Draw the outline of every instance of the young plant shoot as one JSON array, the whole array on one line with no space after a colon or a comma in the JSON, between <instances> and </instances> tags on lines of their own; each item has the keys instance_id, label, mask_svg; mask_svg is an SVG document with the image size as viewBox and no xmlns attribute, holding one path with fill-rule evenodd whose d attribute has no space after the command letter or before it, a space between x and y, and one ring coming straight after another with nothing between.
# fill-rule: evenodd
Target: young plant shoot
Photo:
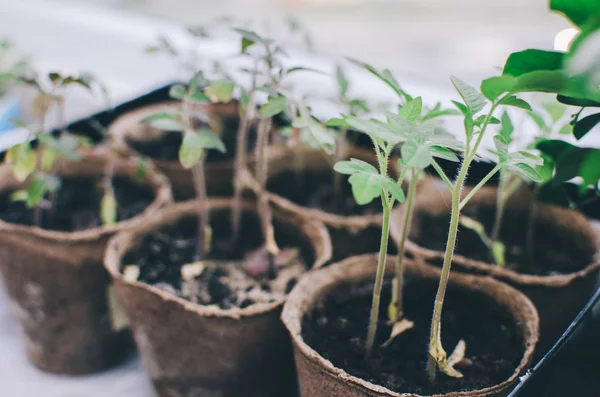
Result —
<instances>
[{"instance_id":1,"label":"young plant shoot","mask_svg":"<svg viewBox=\"0 0 600 397\"><path fill-rule=\"evenodd\" d=\"M77 151L78 147L88 145L86 139L69 133L66 129L62 129L57 137L47 130L47 120L51 110L58 106L59 120L62 126L64 122L64 96L68 87L75 85L81 86L91 91L95 82L91 76L84 74L77 76L64 76L58 73L52 72L47 75L47 81L35 75L23 75L18 78L20 82L36 90L36 95L33 100L33 111L38 120L38 126L27 126L21 122L15 122L16 125L28 129L29 133L26 140L8 150L5 161L11 165L13 174L17 180L22 182L28 180L27 188L13 192L13 199L25 202L27 208L34 208L33 224L42 227L42 208L48 209L48 221L52 220L55 201L55 193L60 185L60 181L56 174L55 163L59 157L76 162L82 157ZM37 140L38 148L33 148L32 140ZM99 86L106 96L106 91L100 84ZM49 199L45 198L49 194Z\"/></svg>"},{"instance_id":2,"label":"young plant shoot","mask_svg":"<svg viewBox=\"0 0 600 397\"><path fill-rule=\"evenodd\" d=\"M407 201L404 205L405 216L402 227L402 237L398 244L398 255L395 267L396 273L392 285L392 298L388 307L388 321L394 325L392 330L391 341L402 332L412 327L413 323L403 317L404 310L403 305L404 261L406 242L412 220L413 206L417 185L420 177L424 174L423 170L435 162L434 166L439 167L432 157L436 157L451 161L460 161L451 149L461 150L463 146L435 123L440 117L454 115L459 113L452 109L443 109L439 102L431 109L425 108L420 97L414 98L400 87L398 82L389 70L379 71L374 67L368 64L354 60L353 63L363 68L387 85L397 94L399 102L397 114L387 113L390 120L396 120L396 127L401 128L398 123L403 123L405 128L411 128L406 133L416 130L418 126L429 133L422 136L431 135L426 139L432 139L430 149L425 151L424 157L415 159L415 155L419 156L419 153L413 153L419 148L420 138L409 139L401 146L399 164L401 168L401 180L408 179ZM348 124L342 120L336 124L344 126Z\"/></svg>"},{"instance_id":3,"label":"young plant shoot","mask_svg":"<svg viewBox=\"0 0 600 397\"><path fill-rule=\"evenodd\" d=\"M209 128L210 120L198 119L201 115L194 111L194 105L215 102L229 102L234 88L232 83L221 80L209 82L202 73L197 73L189 82L187 86L175 85L170 89L170 96L181 101L181 105L177 114L173 114L165 112L155 114L144 119L151 127L167 131L179 131L184 135L179 151L179 160L183 167L192 171L193 182L196 195L200 203L198 211L198 239L196 245L196 261L202 260L210 250L212 235L210 224L204 165L206 150L217 150L224 153L226 149L224 144L220 137Z\"/></svg>"},{"instance_id":4,"label":"young plant shoot","mask_svg":"<svg viewBox=\"0 0 600 397\"><path fill-rule=\"evenodd\" d=\"M505 169L528 180L541 181L541 177L536 168L543 164L543 159L525 151L509 152L507 139L499 134L494 136L495 153L498 157L498 164L464 197L461 194L470 165L476 157L477 152L490 124L497 124L501 122L493 116L496 109L502 105L530 108L528 104L514 95L520 92L527 91L534 83L530 81L501 76L483 81L481 87L482 94L462 80L452 77L452 83L462 98L462 102L452 101L464 116L465 136L465 146L462 163L456 180L452 182L440 167L433 166L452 193L451 216L442 272L435 301L431 327L428 362L428 374L431 381L435 380L437 369L450 376L463 377L454 367L464 356L465 345L463 341L459 342L453 354L449 358L441 343L441 318L445 295L457 239L457 235L461 211L473 196L501 169ZM487 105L486 97L491 102L487 112L482 112Z\"/></svg>"},{"instance_id":5,"label":"young plant shoot","mask_svg":"<svg viewBox=\"0 0 600 397\"><path fill-rule=\"evenodd\" d=\"M257 141L255 151L256 167L255 176L258 186L258 207L265 244L266 251L270 254L272 263L274 263L274 257L280 252L275 238L271 211L266 192L266 186L268 171L267 151L273 122L273 117L281 113L293 114L294 126L304 128L312 133L317 141L323 143L323 146L334 145L324 126L322 131L315 126L316 122L308 112L308 108L300 102L286 96L285 78L296 71L310 70L302 67L285 67L280 57L285 55L281 47L271 39L263 37L252 31L237 29L233 29L242 36L241 47L242 54L249 54L250 49L254 50L251 55L254 68L252 72L253 86L250 95L257 91L267 92L268 100L258 111ZM239 160L239 167L244 167L243 160ZM260 82L258 88L256 81ZM246 106L250 113L250 107Z\"/></svg>"}]
</instances>

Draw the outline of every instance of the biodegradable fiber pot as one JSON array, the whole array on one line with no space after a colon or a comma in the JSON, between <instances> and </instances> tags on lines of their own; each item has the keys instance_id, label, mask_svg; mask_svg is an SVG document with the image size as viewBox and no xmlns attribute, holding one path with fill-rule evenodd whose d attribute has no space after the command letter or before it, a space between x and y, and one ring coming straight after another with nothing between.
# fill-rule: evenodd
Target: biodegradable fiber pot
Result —
<instances>
[{"instance_id":1,"label":"biodegradable fiber pot","mask_svg":"<svg viewBox=\"0 0 600 397\"><path fill-rule=\"evenodd\" d=\"M333 213L315 206L332 203L333 197L321 198L319 202L309 203L316 198L310 195L324 189L332 189L335 173L332 162L323 151L302 145L296 145L286 151L285 155L275 156L270 164L270 174L267 182L268 198L274 205L286 211L306 218L319 220L327 226L332 240L334 261L358 254L378 251L380 240L380 233L383 215L376 199L374 206L358 206L355 202L346 176L340 174L342 199L353 207L353 212L348 214ZM354 158L376 164L376 160L373 152L357 147L350 146L345 159ZM250 187L258 195L259 189L254 180Z\"/></svg>"},{"instance_id":2,"label":"biodegradable fiber pot","mask_svg":"<svg viewBox=\"0 0 600 397\"><path fill-rule=\"evenodd\" d=\"M353 257L305 275L289 295L282 314L282 319L292 338L301 393L301 397L419 397L409 392L395 391L359 378L334 365L331 361L326 359L307 343L304 336L305 321L318 306L329 299L343 301L349 299L355 290L371 295L373 281L376 275L377 255L368 254ZM537 341L538 329L538 318L535 308L528 298L511 287L487 277L458 274L451 274L448 293L460 295L463 290L467 297L481 301L486 300L502 309L512 325L516 335L520 335L522 354L515 364L514 371L501 383L477 390L452 392L434 395L448 397L505 396L511 386L517 382L520 375L529 364ZM406 259L406 277L435 288L440 276L440 271L433 266L422 264ZM388 257L386 277L393 278L395 257ZM426 334L423 338L422 353L426 358L427 323L424 328ZM368 311L364 321L365 333L368 319ZM467 342L467 358L469 353L469 346ZM398 344L404 336L400 335ZM477 294L482 298L473 298ZM348 350L354 349L348 345ZM425 371L425 364L421 369Z\"/></svg>"},{"instance_id":3,"label":"biodegradable fiber pot","mask_svg":"<svg viewBox=\"0 0 600 397\"><path fill-rule=\"evenodd\" d=\"M179 200L193 199L195 195L191 171L182 167L178 158L178 150L181 143L181 133L155 129L140 121L148 116L165 111L176 113L180 104L172 100L151 105L144 106L120 116L108 128L109 133L113 139L112 143L122 150L134 151L151 159L158 167L170 179L175 198ZM207 190L209 196L230 196L233 190L234 162L237 132L237 125L239 121L237 102L233 101L226 104L195 104L194 108L196 115L203 115L212 129L217 130L222 128L224 132L221 137L225 144L227 152L223 154L216 151L210 151L207 157L205 167ZM254 160L254 153L248 153L248 167L253 168ZM250 145L254 136L251 132L248 137ZM269 156L274 155L279 151L271 150Z\"/></svg>"},{"instance_id":4,"label":"biodegradable fiber pot","mask_svg":"<svg viewBox=\"0 0 600 397\"><path fill-rule=\"evenodd\" d=\"M489 263L489 259L481 257L482 243L472 231L464 230L459 234L455 258L461 258L453 265L453 270L467 273L488 275L510 284L527 295L537 307L540 317L540 341L537 352L542 355L553 345L593 294L600 264L598 253L598 239L589 220L580 213L555 206L538 203L534 226L534 255L539 274L527 274ZM446 239L450 216L450 193L442 182L431 178L418 193L415 203L407 250L413 255L424 258L439 265L444 262L442 249ZM533 196L526 190L521 190L511 197L506 207L499 239L508 246L523 245L527 238L528 222ZM482 222L488 231L491 229L496 209L497 187L484 187L478 192L464 209L464 213ZM401 238L404 207L399 207L392 212L391 231L392 238L397 241ZM509 253L506 262L511 266ZM468 194L469 188L463 193Z\"/></svg>"},{"instance_id":5,"label":"biodegradable fiber pot","mask_svg":"<svg viewBox=\"0 0 600 397\"><path fill-rule=\"evenodd\" d=\"M267 304L255 304L248 307L225 310L196 304L144 283L125 279L121 272L125 255L134 251L138 245L148 234L196 216L200 202L188 201L161 211L152 221L133 230L119 234L112 239L106 252L105 265L115 281L115 288L130 321L143 365L150 376L159 395L166 397L211 396L229 397L238 396L294 396L295 378L291 346L280 318L283 299ZM316 268L327 262L331 255L331 245L326 228L319 221L305 220L275 211L273 215L276 236L280 244L299 247L306 264ZM215 199L208 202L214 241L229 238L232 200L226 199ZM258 217L254 203L245 202L243 207L242 244L258 247L261 241Z\"/></svg>"},{"instance_id":6,"label":"biodegradable fiber pot","mask_svg":"<svg viewBox=\"0 0 600 397\"><path fill-rule=\"evenodd\" d=\"M116 232L138 225L160 207L172 200L169 184L165 176L147 169L143 182L154 195L153 201L142 213L114 225L70 232L50 230L0 220L0 269L12 310L18 321L29 360L43 371L64 374L84 374L104 369L116 363L130 351L131 342L126 330L118 330L118 324L114 323L109 302L110 296L110 278L102 265L103 254L109 237ZM85 155L80 162L61 162L59 174L63 180L101 178L108 162L112 159L108 154L96 152ZM137 168L136 161L121 160L115 163L114 177L133 181ZM20 186L11 178L9 166L0 169L0 192L4 195Z\"/></svg>"}]
</instances>

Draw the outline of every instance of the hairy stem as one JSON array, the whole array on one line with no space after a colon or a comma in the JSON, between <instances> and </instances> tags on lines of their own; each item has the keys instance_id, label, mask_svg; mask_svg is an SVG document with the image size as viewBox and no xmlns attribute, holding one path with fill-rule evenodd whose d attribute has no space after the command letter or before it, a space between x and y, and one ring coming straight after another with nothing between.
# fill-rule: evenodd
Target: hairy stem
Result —
<instances>
[{"instance_id":1,"label":"hairy stem","mask_svg":"<svg viewBox=\"0 0 600 397\"><path fill-rule=\"evenodd\" d=\"M383 222L377 270L372 302L370 317L365 350L365 355L367 360L370 358L373 350L377 328L377 323L379 315L379 310L381 298L381 294L385 272L387 253L389 234L389 225L391 208L387 201L387 198L382 195L381 199L383 207Z\"/></svg>"},{"instance_id":2,"label":"hairy stem","mask_svg":"<svg viewBox=\"0 0 600 397\"><path fill-rule=\"evenodd\" d=\"M247 156L246 152L248 131L251 116L254 111L254 106L251 100L245 109L239 125L236 146L236 152L234 176L234 191L232 209L232 240L233 246L237 246L241 224L241 210L242 196L244 188L244 182L242 179L242 174L247 165Z\"/></svg>"},{"instance_id":3,"label":"hairy stem","mask_svg":"<svg viewBox=\"0 0 600 397\"><path fill-rule=\"evenodd\" d=\"M200 260L203 259L206 253L209 224L210 224L208 201L206 186L204 164L204 159L201 159L192 169L192 175L196 196L200 202L197 215L198 217L197 229L198 237L196 248L196 260Z\"/></svg>"},{"instance_id":4,"label":"hairy stem","mask_svg":"<svg viewBox=\"0 0 600 397\"><path fill-rule=\"evenodd\" d=\"M256 157L257 165L256 174L259 187L258 198L258 210L259 214L267 251L273 255L277 254L279 250L275 240L274 229L272 222L272 215L268 200L266 193L266 186L268 171L267 151L269 130L271 125L271 119L267 118L260 121L258 128L258 137L256 149Z\"/></svg>"},{"instance_id":5,"label":"hairy stem","mask_svg":"<svg viewBox=\"0 0 600 397\"><path fill-rule=\"evenodd\" d=\"M403 294L404 272L404 260L406 245L406 240L409 232L409 228L412 220L413 206L413 201L416 193L417 177L416 173L413 168L411 171L411 178L409 185L407 200L405 206L405 215L402 227L402 236L398 246L398 258L396 262L394 285L394 291L392 295L396 301L392 303L396 306L396 319L392 319L395 321L401 320L403 316Z\"/></svg>"}]
</instances>

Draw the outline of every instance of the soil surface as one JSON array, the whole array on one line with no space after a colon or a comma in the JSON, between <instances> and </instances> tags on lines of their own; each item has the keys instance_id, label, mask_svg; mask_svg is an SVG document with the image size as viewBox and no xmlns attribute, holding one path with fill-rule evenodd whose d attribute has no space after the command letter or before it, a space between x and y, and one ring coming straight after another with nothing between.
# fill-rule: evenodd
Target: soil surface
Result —
<instances>
[{"instance_id":1,"label":"soil surface","mask_svg":"<svg viewBox=\"0 0 600 397\"><path fill-rule=\"evenodd\" d=\"M126 141L133 149L142 154L155 160L174 161L179 161L178 153L182 142L182 133L178 131L165 131L160 140L158 139L145 141L129 139ZM226 152L222 153L216 150L207 150L206 162L214 162L232 160L236 154L236 141L239 119L235 118L225 118L221 120L222 124L222 128L220 136L224 143L226 148ZM247 152L253 151L256 141L256 130L252 125L248 133ZM208 127L207 124L198 123L198 127Z\"/></svg>"},{"instance_id":2,"label":"soil surface","mask_svg":"<svg viewBox=\"0 0 600 397\"><path fill-rule=\"evenodd\" d=\"M270 178L267 184L267 190L283 197L301 206L322 210L326 212L345 216L368 215L377 214L382 212L380 200L375 200L367 205L358 205L353 196L347 175L341 175L341 189L339 197L335 197L334 182L334 169L326 171L313 171L305 170L298 173L291 171L287 171Z\"/></svg>"},{"instance_id":3,"label":"soil surface","mask_svg":"<svg viewBox=\"0 0 600 397\"><path fill-rule=\"evenodd\" d=\"M537 224L534 229L534 236L533 252L529 252L524 244L527 240L528 214L507 214L504 219L500 239L505 246L505 257L506 267L519 273L545 276L566 274L576 272L586 267L594 259L583 255L573 255L575 251L570 247L569 238L555 235L560 232L550 225ZM413 240L419 245L433 250L444 251L445 247L450 219L449 216L435 216L421 212L421 232L419 236L412 236ZM475 232L460 225L456 249L456 253L472 259L495 264L489 249ZM491 231L492 219L493 214L488 214L476 206L469 206L464 209L464 214L485 224L488 235Z\"/></svg>"},{"instance_id":4,"label":"soil surface","mask_svg":"<svg viewBox=\"0 0 600 397\"><path fill-rule=\"evenodd\" d=\"M41 208L41 227L48 230L71 232L85 230L102 225L100 214L101 201L104 194L100 178L70 178L61 180L61 185L54 200L54 208L51 212L48 208ZM143 212L154 200L155 195L151 187L139 184L127 178L116 177L113 181L113 186L117 203L117 221L127 220ZM12 201L9 194L5 194L0 197L0 218L6 222L27 225L33 225L34 211L26 207L23 201Z\"/></svg>"},{"instance_id":5,"label":"soil surface","mask_svg":"<svg viewBox=\"0 0 600 397\"><path fill-rule=\"evenodd\" d=\"M156 231L143 239L139 248L125 257L123 270L126 275L128 266L136 266L139 270L138 280L195 303L207 306L215 306L224 310L235 308L245 308L257 303L270 303L282 298L292 289L298 279L306 270L306 266L297 249L281 247L281 254L275 258L274 265L277 271L269 271L269 256L263 248L232 247L229 240L217 237L213 242L211 250L204 260L198 262L196 254L196 236L194 222L187 221Z\"/></svg>"},{"instance_id":6,"label":"soil surface","mask_svg":"<svg viewBox=\"0 0 600 397\"><path fill-rule=\"evenodd\" d=\"M509 377L520 362L524 349L521 335L508 313L489 299L469 291L459 291L449 286L444 308L442 322L442 337L444 347L449 356L460 339L466 342L466 360L456 367L465 377L459 380L439 373L436 383L430 384L426 374L430 324L435 293L435 283L412 280L408 278L406 282L406 318L414 322L415 326L401 334L387 347L381 347L390 336L391 328L387 323L386 310L390 300L390 281L386 282L381 306L379 324L375 346L371 359L364 361L364 347L371 304L372 283L340 290L325 301L320 303L303 320L302 333L306 343L336 366L357 377L397 392L412 393L423 395L480 389L501 383Z\"/></svg>"}]
</instances>

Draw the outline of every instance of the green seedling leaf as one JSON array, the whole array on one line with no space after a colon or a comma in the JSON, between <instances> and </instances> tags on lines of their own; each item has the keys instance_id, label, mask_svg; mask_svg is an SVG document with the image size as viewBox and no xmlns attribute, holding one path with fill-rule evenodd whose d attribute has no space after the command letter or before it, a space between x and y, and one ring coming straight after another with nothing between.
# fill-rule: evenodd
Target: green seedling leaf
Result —
<instances>
[{"instance_id":1,"label":"green seedling leaf","mask_svg":"<svg viewBox=\"0 0 600 397\"><path fill-rule=\"evenodd\" d=\"M452 83L459 94L462 98L464 102L471 111L474 114L480 111L485 107L486 101L484 97L473 87L467 83L457 77L451 76Z\"/></svg>"},{"instance_id":2,"label":"green seedling leaf","mask_svg":"<svg viewBox=\"0 0 600 397\"><path fill-rule=\"evenodd\" d=\"M360 172L354 174L349 177L349 182L351 185L354 198L359 205L365 205L370 203L381 195L382 191L382 176L375 173Z\"/></svg>"},{"instance_id":3,"label":"green seedling leaf","mask_svg":"<svg viewBox=\"0 0 600 397\"><path fill-rule=\"evenodd\" d=\"M462 226L475 232L485 244L489 246L490 239L482 223L470 217L461 214L459 221Z\"/></svg>"},{"instance_id":4,"label":"green seedling leaf","mask_svg":"<svg viewBox=\"0 0 600 397\"><path fill-rule=\"evenodd\" d=\"M458 157L455 153L448 149L444 147L438 146L431 146L429 149L432 156L435 157L454 162L458 162L460 161Z\"/></svg>"},{"instance_id":5,"label":"green seedling leaf","mask_svg":"<svg viewBox=\"0 0 600 397\"><path fill-rule=\"evenodd\" d=\"M440 106L439 102L434 109L430 110L421 118L421 122L423 122L437 118L447 116L454 116L459 115L462 113L452 109L441 109Z\"/></svg>"},{"instance_id":6,"label":"green seedling leaf","mask_svg":"<svg viewBox=\"0 0 600 397\"><path fill-rule=\"evenodd\" d=\"M507 168L510 172L526 180L532 181L538 183L543 181L544 179L537 170L531 167L530 165L522 163L517 163L515 164L509 164Z\"/></svg>"},{"instance_id":7,"label":"green seedling leaf","mask_svg":"<svg viewBox=\"0 0 600 397\"><path fill-rule=\"evenodd\" d=\"M562 69L563 62L565 54L561 52L540 50L536 49L529 49L524 51L512 53L506 61L503 71L503 75L507 75L517 77L531 72L540 71L554 71Z\"/></svg>"},{"instance_id":8,"label":"green seedling leaf","mask_svg":"<svg viewBox=\"0 0 600 397\"><path fill-rule=\"evenodd\" d=\"M101 201L101 206L100 213L102 222L104 226L110 226L116 224L117 220L117 203L114 194L106 192L103 197Z\"/></svg>"},{"instance_id":9,"label":"green seedling leaf","mask_svg":"<svg viewBox=\"0 0 600 397\"><path fill-rule=\"evenodd\" d=\"M226 151L225 145L218 135L206 128L204 128L194 131L185 133L179 152L179 160L183 167L187 169L191 168L199 162L202 158L206 149L215 149L223 153Z\"/></svg>"},{"instance_id":10,"label":"green seedling leaf","mask_svg":"<svg viewBox=\"0 0 600 397\"><path fill-rule=\"evenodd\" d=\"M499 101L499 104L507 106L511 106L523 109L528 111L532 111L531 105L527 102L526 101L515 96L510 95L512 96L507 96L503 98Z\"/></svg>"},{"instance_id":11,"label":"green seedling leaf","mask_svg":"<svg viewBox=\"0 0 600 397\"><path fill-rule=\"evenodd\" d=\"M333 154L334 149L335 145L335 139L333 134L322 124L307 114L304 116L308 118L304 131L309 135L311 139L315 141L320 148L329 154Z\"/></svg>"},{"instance_id":12,"label":"green seedling leaf","mask_svg":"<svg viewBox=\"0 0 600 397\"><path fill-rule=\"evenodd\" d=\"M412 139L404 143L401 148L401 155L406 165L406 166L417 169L423 169L428 167L431 163L433 159L429 147L423 144L418 143L416 140Z\"/></svg>"},{"instance_id":13,"label":"green seedling leaf","mask_svg":"<svg viewBox=\"0 0 600 397\"><path fill-rule=\"evenodd\" d=\"M394 145L405 140L404 135L400 133L397 129L379 120L374 119L362 120L352 116L342 115L342 116L348 125L353 128L368 135L374 139Z\"/></svg>"},{"instance_id":14,"label":"green seedling leaf","mask_svg":"<svg viewBox=\"0 0 600 397\"><path fill-rule=\"evenodd\" d=\"M454 104L463 115L467 115L469 111L469 109L464 104L457 101L452 100L451 102Z\"/></svg>"},{"instance_id":15,"label":"green seedling leaf","mask_svg":"<svg viewBox=\"0 0 600 397\"><path fill-rule=\"evenodd\" d=\"M600 112L595 114L591 115L577 121L573 128L573 134L577 140L582 138L596 126L600 123ZM598 166L600 167L600 163Z\"/></svg>"},{"instance_id":16,"label":"green seedling leaf","mask_svg":"<svg viewBox=\"0 0 600 397\"><path fill-rule=\"evenodd\" d=\"M485 115L481 115L474 120L474 125L479 126L481 126L487 118L489 116ZM493 116L489 118L488 124L493 125L497 125L501 123L501 121Z\"/></svg>"},{"instance_id":17,"label":"green seedling leaf","mask_svg":"<svg viewBox=\"0 0 600 397\"><path fill-rule=\"evenodd\" d=\"M27 195L26 204L27 208L33 208L39 205L39 204L48 192L51 190L50 187L44 178L38 177L32 179L27 188Z\"/></svg>"},{"instance_id":18,"label":"green seedling leaf","mask_svg":"<svg viewBox=\"0 0 600 397\"><path fill-rule=\"evenodd\" d=\"M484 96L493 102L495 100L503 94L511 91L515 84L516 80L513 76L506 75L489 78L481 82L481 91Z\"/></svg>"},{"instance_id":19,"label":"green seedling leaf","mask_svg":"<svg viewBox=\"0 0 600 397\"><path fill-rule=\"evenodd\" d=\"M169 96L174 99L183 100L186 95L186 91L185 87L179 84L177 84L172 86L169 90Z\"/></svg>"},{"instance_id":20,"label":"green seedling leaf","mask_svg":"<svg viewBox=\"0 0 600 397\"><path fill-rule=\"evenodd\" d=\"M48 148L45 148L42 152L41 160L42 166L42 171L46 172L50 172L54 166L55 162L57 158L57 154L55 151Z\"/></svg>"},{"instance_id":21,"label":"green seedling leaf","mask_svg":"<svg viewBox=\"0 0 600 397\"><path fill-rule=\"evenodd\" d=\"M331 127L347 127L348 125L344 119L338 118L331 118L326 122L326 126Z\"/></svg>"},{"instance_id":22,"label":"green seedling leaf","mask_svg":"<svg viewBox=\"0 0 600 397\"><path fill-rule=\"evenodd\" d=\"M550 8L563 14L571 20L576 25L583 28L592 17L600 14L600 3L596 0L550 0Z\"/></svg>"},{"instance_id":23,"label":"green seedling leaf","mask_svg":"<svg viewBox=\"0 0 600 397\"><path fill-rule=\"evenodd\" d=\"M505 254L506 248L504 244L502 242L498 241L493 241L490 249L494 260L495 264L501 267L505 267L506 265L505 258Z\"/></svg>"},{"instance_id":24,"label":"green seedling leaf","mask_svg":"<svg viewBox=\"0 0 600 397\"><path fill-rule=\"evenodd\" d=\"M348 102L348 106L351 114L355 115L360 112L362 112L366 113L370 112L370 109L366 101L362 99L353 99L349 101Z\"/></svg>"},{"instance_id":25,"label":"green seedling leaf","mask_svg":"<svg viewBox=\"0 0 600 397\"><path fill-rule=\"evenodd\" d=\"M383 182L383 186L392 197L397 201L401 203L405 201L405 196L403 191L400 185L395 181L389 177L385 176L381 176L382 182Z\"/></svg>"},{"instance_id":26,"label":"green seedling leaf","mask_svg":"<svg viewBox=\"0 0 600 397\"><path fill-rule=\"evenodd\" d=\"M352 158L348 161L343 161L337 162L334 166L334 170L342 174L349 175L361 172L368 173L378 174L378 171L375 167L368 163L358 159Z\"/></svg>"},{"instance_id":27,"label":"green seedling leaf","mask_svg":"<svg viewBox=\"0 0 600 397\"><path fill-rule=\"evenodd\" d=\"M342 98L346 97L349 87L349 82L342 67L339 65L336 66L335 74L336 80L338 87L339 96Z\"/></svg>"},{"instance_id":28,"label":"green seedling leaf","mask_svg":"<svg viewBox=\"0 0 600 397\"><path fill-rule=\"evenodd\" d=\"M186 98L186 99L192 102L199 103L209 103L211 102L211 98L204 93L199 91L189 94Z\"/></svg>"},{"instance_id":29,"label":"green seedling leaf","mask_svg":"<svg viewBox=\"0 0 600 397\"><path fill-rule=\"evenodd\" d=\"M525 92L536 92L559 93L563 92L568 86L568 79L566 75L563 71L559 70L554 71L550 70L541 70L539 71L535 71L520 75L517 79L513 88L512 93Z\"/></svg>"},{"instance_id":30,"label":"green seedling leaf","mask_svg":"<svg viewBox=\"0 0 600 397\"><path fill-rule=\"evenodd\" d=\"M564 116L566 111L566 107L562 104L556 101L550 101L552 102L547 102L543 104L543 106L546 111L550 116L552 120L553 124L557 122Z\"/></svg>"},{"instance_id":31,"label":"green seedling leaf","mask_svg":"<svg viewBox=\"0 0 600 397\"><path fill-rule=\"evenodd\" d=\"M209 97L212 102L220 102L225 103L230 102L232 98L235 85L231 81L225 80L218 80L210 83L206 89L205 88L204 94Z\"/></svg>"},{"instance_id":32,"label":"green seedling leaf","mask_svg":"<svg viewBox=\"0 0 600 397\"><path fill-rule=\"evenodd\" d=\"M28 142L27 142L16 145L7 152L5 159L6 162L11 164L13 174L17 180L22 182L28 178L35 170L37 162L36 155Z\"/></svg>"},{"instance_id":33,"label":"green seedling leaf","mask_svg":"<svg viewBox=\"0 0 600 397\"><path fill-rule=\"evenodd\" d=\"M288 69L286 74L289 75L293 73L304 71L305 72L310 72L325 75L325 73L317 69L312 68L308 67L299 66L295 66Z\"/></svg>"},{"instance_id":34,"label":"green seedling leaf","mask_svg":"<svg viewBox=\"0 0 600 397\"><path fill-rule=\"evenodd\" d=\"M204 71L199 71L191 78L188 84L189 91L194 93L197 92L203 87L208 86L209 82L204 75Z\"/></svg>"},{"instance_id":35,"label":"green seedling leaf","mask_svg":"<svg viewBox=\"0 0 600 397\"><path fill-rule=\"evenodd\" d=\"M501 117L501 128L499 132L499 134L509 145L512 141L512 134L514 130L514 126L508 112L504 111Z\"/></svg>"},{"instance_id":36,"label":"green seedling leaf","mask_svg":"<svg viewBox=\"0 0 600 397\"><path fill-rule=\"evenodd\" d=\"M409 101L413 98L405 92L400 86L398 82L390 71L386 69L380 72L375 68L368 64L354 59L348 58L349 61L362 68L366 70L390 87L399 97L403 98L407 101Z\"/></svg>"},{"instance_id":37,"label":"green seedling leaf","mask_svg":"<svg viewBox=\"0 0 600 397\"><path fill-rule=\"evenodd\" d=\"M573 134L574 127L571 123L567 123L560 128L558 132L561 135L565 135L569 136L572 134Z\"/></svg>"},{"instance_id":38,"label":"green seedling leaf","mask_svg":"<svg viewBox=\"0 0 600 397\"><path fill-rule=\"evenodd\" d=\"M177 116L166 112L162 112L146 117L139 122L147 124L153 128L164 131L183 131L183 127Z\"/></svg>"},{"instance_id":39,"label":"green seedling leaf","mask_svg":"<svg viewBox=\"0 0 600 397\"><path fill-rule=\"evenodd\" d=\"M415 122L419 120L422 112L423 107L422 98L418 97L411 100L401 107L398 112L398 116L409 122Z\"/></svg>"},{"instance_id":40,"label":"green seedling leaf","mask_svg":"<svg viewBox=\"0 0 600 397\"><path fill-rule=\"evenodd\" d=\"M81 156L76 150L79 144L79 140L75 136L64 134L58 139L53 136L49 134L43 133L39 133L37 137L40 143L45 147L55 152L60 156L69 160L76 161L80 160Z\"/></svg>"},{"instance_id":41,"label":"green seedling leaf","mask_svg":"<svg viewBox=\"0 0 600 397\"><path fill-rule=\"evenodd\" d=\"M287 99L283 96L273 97L269 98L268 102L262 106L259 111L259 117L263 119L269 118L274 116L280 113L285 111L288 107L288 103Z\"/></svg>"}]
</instances>

